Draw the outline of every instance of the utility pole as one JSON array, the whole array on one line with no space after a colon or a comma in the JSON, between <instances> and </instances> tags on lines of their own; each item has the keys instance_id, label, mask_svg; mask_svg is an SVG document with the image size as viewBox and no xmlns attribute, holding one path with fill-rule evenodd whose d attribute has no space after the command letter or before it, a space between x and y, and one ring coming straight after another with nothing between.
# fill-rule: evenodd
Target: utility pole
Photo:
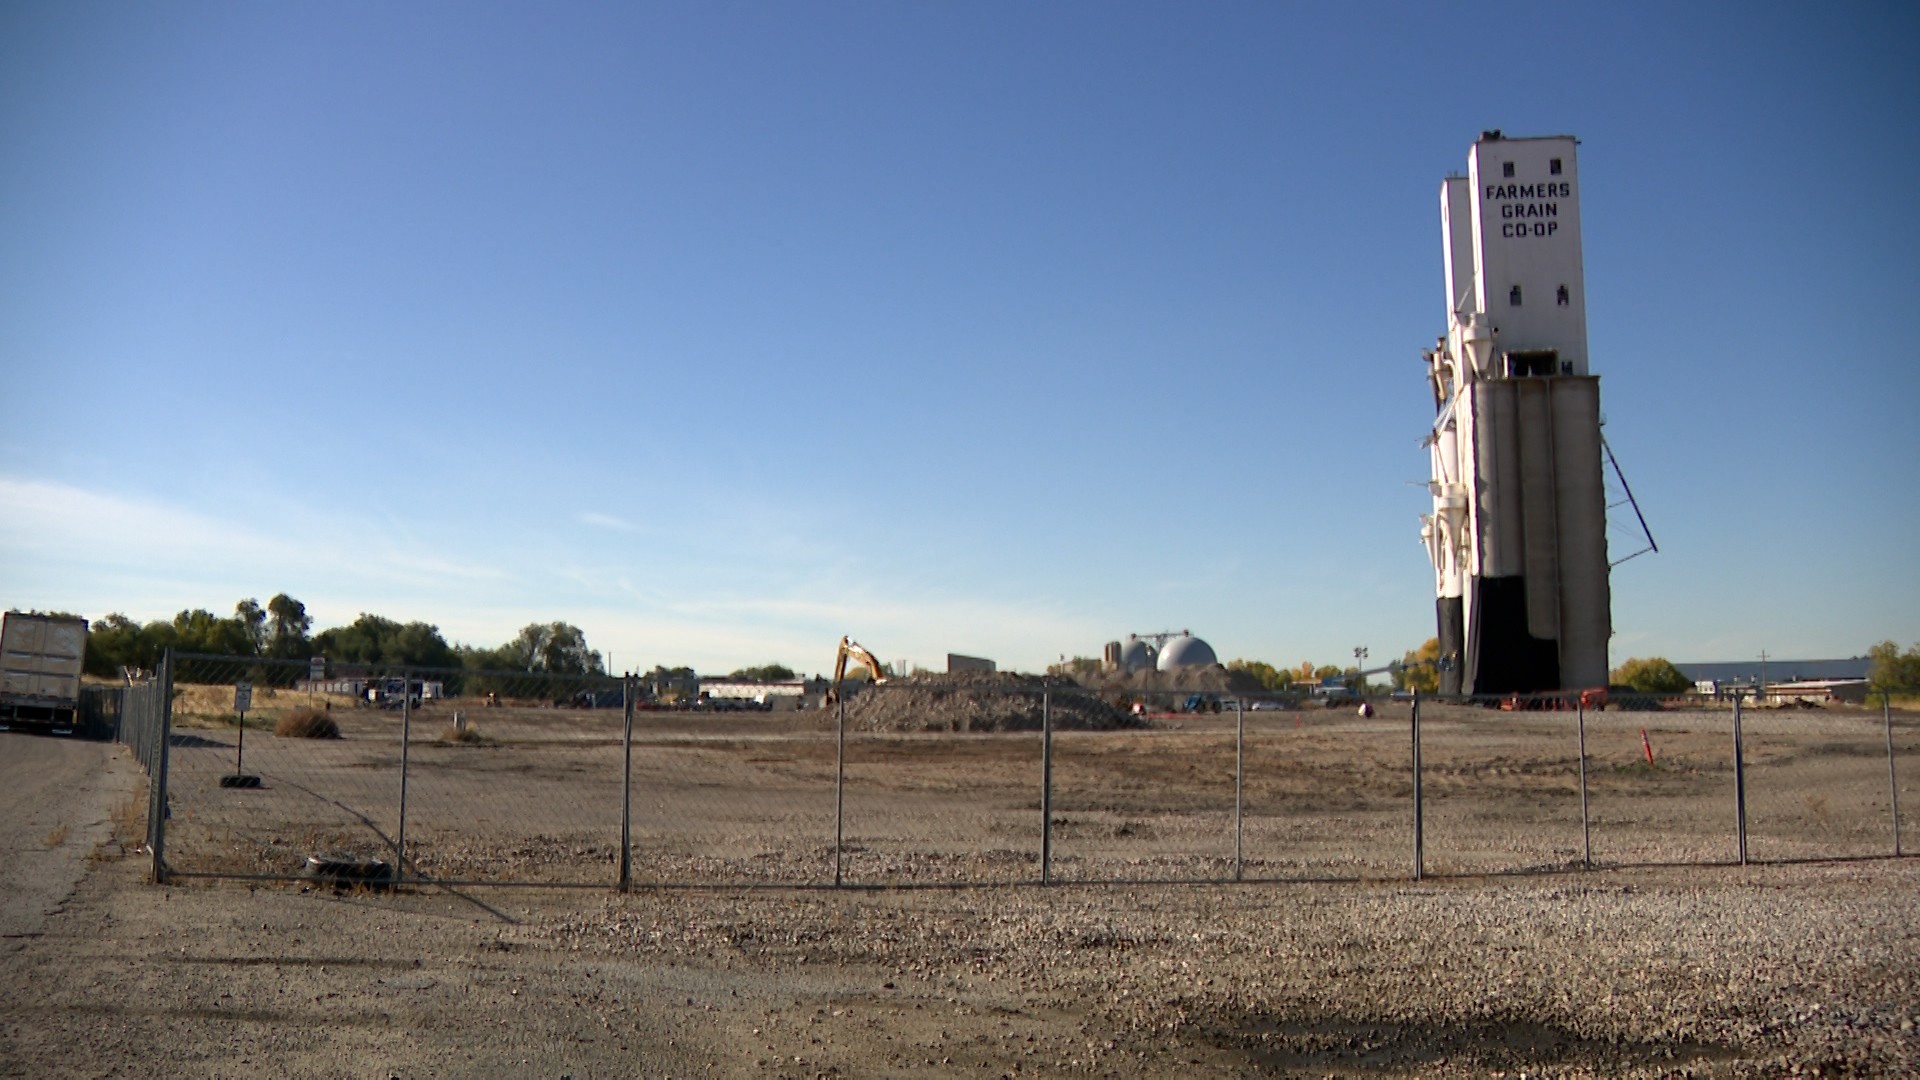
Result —
<instances>
[{"instance_id":1,"label":"utility pole","mask_svg":"<svg viewBox=\"0 0 1920 1080\"><path fill-rule=\"evenodd\" d=\"M1756 705L1761 704L1764 699L1767 681L1766 676L1766 668L1768 657L1767 651L1763 649L1760 653L1761 666L1760 671L1760 681L1756 695Z\"/></svg>"}]
</instances>

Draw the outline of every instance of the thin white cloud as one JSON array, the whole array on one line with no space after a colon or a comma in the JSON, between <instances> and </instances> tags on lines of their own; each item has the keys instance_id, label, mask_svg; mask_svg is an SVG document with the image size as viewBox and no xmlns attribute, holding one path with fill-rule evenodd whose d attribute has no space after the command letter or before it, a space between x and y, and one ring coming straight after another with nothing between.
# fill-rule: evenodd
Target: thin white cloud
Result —
<instances>
[{"instance_id":1,"label":"thin white cloud","mask_svg":"<svg viewBox=\"0 0 1920 1080\"><path fill-rule=\"evenodd\" d=\"M584 524L613 531L625 533L639 533L643 531L641 526L613 515L592 511L586 511L577 515L577 520Z\"/></svg>"},{"instance_id":2,"label":"thin white cloud","mask_svg":"<svg viewBox=\"0 0 1920 1080\"><path fill-rule=\"evenodd\" d=\"M337 509L256 501L208 512L141 496L0 476L0 603L63 608L93 615L119 610L137 619L166 618L184 607L224 608L235 599L284 590L306 603L320 625L344 625L363 611L436 624L449 640L478 645L499 645L528 623L565 619L586 629L591 643L624 667L689 664L707 672L772 661L825 670L839 636L850 633L889 660L937 666L948 651L992 655L1008 667L1041 667L1062 651L1092 653L1114 632L1097 613L1070 613L1018 596L959 595L929 581L883 575L830 544L815 552L806 537L759 546L756 536L737 537L736 550L701 552L694 562L570 564L544 536L501 550L448 549L443 538L411 534Z\"/></svg>"},{"instance_id":3,"label":"thin white cloud","mask_svg":"<svg viewBox=\"0 0 1920 1080\"><path fill-rule=\"evenodd\" d=\"M142 497L35 480L0 477L0 587L14 593L31 586L56 587L63 580L80 594L99 590L101 583L137 578L171 581L181 588L209 588L241 595L295 581L359 581L375 596L382 590L421 591L505 580L511 575L487 563L450 557L419 542L405 543L364 522L343 520L336 510L318 511L296 506L218 516ZM180 597L175 603L204 604L214 600L204 594ZM100 606L119 608L124 600L106 598Z\"/></svg>"}]
</instances>

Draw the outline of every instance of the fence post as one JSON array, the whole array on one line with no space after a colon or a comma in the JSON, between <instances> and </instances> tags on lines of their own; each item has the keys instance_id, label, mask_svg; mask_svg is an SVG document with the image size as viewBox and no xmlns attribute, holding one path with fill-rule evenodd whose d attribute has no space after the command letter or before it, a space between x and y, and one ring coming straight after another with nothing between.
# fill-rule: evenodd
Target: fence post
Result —
<instances>
[{"instance_id":1,"label":"fence post","mask_svg":"<svg viewBox=\"0 0 1920 1080\"><path fill-rule=\"evenodd\" d=\"M1050 883L1051 838L1052 756L1052 732L1050 714L1050 690L1043 689L1042 766L1042 788L1040 804L1042 820L1040 871L1040 884L1045 885Z\"/></svg>"},{"instance_id":2,"label":"fence post","mask_svg":"<svg viewBox=\"0 0 1920 1080\"><path fill-rule=\"evenodd\" d=\"M149 822L150 876L154 884L163 885L167 883L164 849L169 800L168 796L169 756L174 664L173 650L169 647L163 653L154 687L154 695L150 695L148 735L155 745L150 757L154 769L150 783Z\"/></svg>"},{"instance_id":3,"label":"fence post","mask_svg":"<svg viewBox=\"0 0 1920 1080\"><path fill-rule=\"evenodd\" d=\"M1895 858L1903 855L1898 796L1898 787L1895 760L1895 750L1890 707L1891 691L1883 691L1883 718L1886 734L1889 771L1890 796Z\"/></svg>"},{"instance_id":4,"label":"fence post","mask_svg":"<svg viewBox=\"0 0 1920 1080\"><path fill-rule=\"evenodd\" d=\"M839 888L843 882L844 798L845 700L841 685L837 680L835 685L837 704L835 803L834 872L834 885Z\"/></svg>"},{"instance_id":5,"label":"fence post","mask_svg":"<svg viewBox=\"0 0 1920 1080\"><path fill-rule=\"evenodd\" d=\"M399 817L395 848L394 882L397 886L405 881L405 862L411 707L411 675L404 669L399 673L402 684L402 738L400 768Z\"/></svg>"},{"instance_id":6,"label":"fence post","mask_svg":"<svg viewBox=\"0 0 1920 1080\"><path fill-rule=\"evenodd\" d=\"M1742 714L1742 695L1736 693L1734 697L1732 730L1733 740L1736 813L1736 844L1739 863L1744 866L1748 863L1747 817L1744 778Z\"/></svg>"},{"instance_id":7,"label":"fence post","mask_svg":"<svg viewBox=\"0 0 1920 1080\"><path fill-rule=\"evenodd\" d=\"M1588 771L1588 758L1586 744L1585 717L1585 697L1584 693L1577 698L1577 713L1580 801L1583 842L1583 868L1588 869L1592 868L1590 826Z\"/></svg>"},{"instance_id":8,"label":"fence post","mask_svg":"<svg viewBox=\"0 0 1920 1080\"><path fill-rule=\"evenodd\" d=\"M1234 828L1234 878L1235 882L1243 880L1244 746L1244 705L1236 699L1236 754Z\"/></svg>"},{"instance_id":9,"label":"fence post","mask_svg":"<svg viewBox=\"0 0 1920 1080\"><path fill-rule=\"evenodd\" d=\"M1411 749L1413 811L1413 877L1416 882L1424 878L1422 771L1421 759L1420 692L1415 688L1411 705Z\"/></svg>"},{"instance_id":10,"label":"fence post","mask_svg":"<svg viewBox=\"0 0 1920 1080\"><path fill-rule=\"evenodd\" d=\"M621 807L621 845L618 863L618 890L624 893L631 890L631 757L635 707L635 676L629 671L623 678L623 702L624 718L623 741L623 773Z\"/></svg>"}]
</instances>

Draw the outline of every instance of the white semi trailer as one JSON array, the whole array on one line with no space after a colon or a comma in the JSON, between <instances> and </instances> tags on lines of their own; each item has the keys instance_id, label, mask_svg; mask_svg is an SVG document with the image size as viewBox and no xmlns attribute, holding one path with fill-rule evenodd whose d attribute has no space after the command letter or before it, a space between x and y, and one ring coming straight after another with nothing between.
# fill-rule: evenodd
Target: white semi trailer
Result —
<instances>
[{"instance_id":1,"label":"white semi trailer","mask_svg":"<svg viewBox=\"0 0 1920 1080\"><path fill-rule=\"evenodd\" d=\"M0 625L0 730L35 728L69 735L79 728L79 697L88 626L86 619L9 611Z\"/></svg>"}]
</instances>

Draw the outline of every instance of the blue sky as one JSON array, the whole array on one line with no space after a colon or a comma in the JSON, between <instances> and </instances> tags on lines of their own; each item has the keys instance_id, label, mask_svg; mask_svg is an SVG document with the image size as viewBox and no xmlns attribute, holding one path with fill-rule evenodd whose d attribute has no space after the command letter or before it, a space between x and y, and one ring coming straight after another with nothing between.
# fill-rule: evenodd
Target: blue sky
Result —
<instances>
[{"instance_id":1,"label":"blue sky","mask_svg":"<svg viewBox=\"0 0 1920 1080\"><path fill-rule=\"evenodd\" d=\"M937 666L951 650L1030 670L1132 633L1191 627L1222 654L1287 664L1397 655L1433 635L1432 574L1417 539L1431 410L1418 353L1445 329L1436 190L1481 130L1579 136L1591 347L1609 439L1663 549L1615 570L1613 660L1855 656L1880 639L1920 642L1920 386L1912 319L1920 299L1920 17L1911 5L1403 5L833 2L796 4L5 4L0 22L0 604L149 618L288 591L325 627L367 612L437 624L452 641L496 645L529 621L571 620L621 668L687 664L712 672L769 660L821 671L843 633L890 659Z\"/></svg>"}]
</instances>

